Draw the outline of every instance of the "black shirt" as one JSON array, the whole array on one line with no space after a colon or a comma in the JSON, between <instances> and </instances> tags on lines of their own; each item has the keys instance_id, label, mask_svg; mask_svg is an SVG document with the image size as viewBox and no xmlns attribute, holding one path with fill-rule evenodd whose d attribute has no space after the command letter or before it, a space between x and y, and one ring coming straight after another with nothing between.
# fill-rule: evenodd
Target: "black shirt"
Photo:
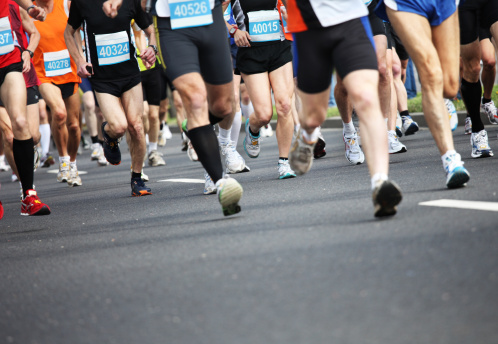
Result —
<instances>
[{"instance_id":1,"label":"black shirt","mask_svg":"<svg viewBox=\"0 0 498 344\"><path fill-rule=\"evenodd\" d=\"M140 28L145 29L150 26L151 22L140 6L140 0L130 0L124 1L117 17L112 19L106 16L102 10L103 0L72 0L68 22L75 30L82 26L85 38L87 61L93 65L93 80L115 81L130 78L140 73L135 54L135 49L131 37L131 20L134 19Z\"/></svg>"}]
</instances>

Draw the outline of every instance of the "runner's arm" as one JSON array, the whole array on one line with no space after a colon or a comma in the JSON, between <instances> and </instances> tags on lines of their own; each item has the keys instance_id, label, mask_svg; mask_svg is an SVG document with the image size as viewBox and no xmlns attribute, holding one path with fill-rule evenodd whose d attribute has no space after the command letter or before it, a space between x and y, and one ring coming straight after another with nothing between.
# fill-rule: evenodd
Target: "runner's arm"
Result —
<instances>
[{"instance_id":1,"label":"runner's arm","mask_svg":"<svg viewBox=\"0 0 498 344\"><path fill-rule=\"evenodd\" d=\"M85 60L81 54L78 48L75 36L76 30L68 23L64 32L64 36L67 48L71 56L75 62L77 66L77 73L81 78L86 78L92 75L86 70L87 65L91 67L93 66Z\"/></svg>"},{"instance_id":2,"label":"runner's arm","mask_svg":"<svg viewBox=\"0 0 498 344\"><path fill-rule=\"evenodd\" d=\"M31 0L14 0L22 9L26 10L31 17L38 20L43 21L45 20L46 15L46 11L43 7L35 6ZM28 8L30 9L28 12Z\"/></svg>"},{"instance_id":3,"label":"runner's arm","mask_svg":"<svg viewBox=\"0 0 498 344\"><path fill-rule=\"evenodd\" d=\"M24 30L29 36L29 43L25 50L22 52L23 68L23 73L29 72L31 68L31 54L27 51L33 52L35 51L39 43L41 35L36 28L31 18L23 8L19 8L21 17L22 25Z\"/></svg>"},{"instance_id":4,"label":"runner's arm","mask_svg":"<svg viewBox=\"0 0 498 344\"><path fill-rule=\"evenodd\" d=\"M149 41L149 46L145 50L141 52L140 56L146 68L149 68L155 63L156 59L156 55L154 49L150 46L153 45L157 47L157 45L156 38L154 32L154 28L152 24L150 26L143 30L145 33Z\"/></svg>"}]
</instances>

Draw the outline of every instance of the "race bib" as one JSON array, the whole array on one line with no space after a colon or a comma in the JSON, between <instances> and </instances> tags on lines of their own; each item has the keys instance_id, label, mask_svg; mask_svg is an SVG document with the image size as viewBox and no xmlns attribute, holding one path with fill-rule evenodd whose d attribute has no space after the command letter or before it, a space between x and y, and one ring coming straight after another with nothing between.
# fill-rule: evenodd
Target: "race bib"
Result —
<instances>
[{"instance_id":1,"label":"race bib","mask_svg":"<svg viewBox=\"0 0 498 344\"><path fill-rule=\"evenodd\" d=\"M45 73L46 77L52 77L64 75L72 72L70 61L70 57L69 53L67 49L61 51L45 53L43 54L44 58Z\"/></svg>"},{"instance_id":2,"label":"race bib","mask_svg":"<svg viewBox=\"0 0 498 344\"><path fill-rule=\"evenodd\" d=\"M169 0L171 27L173 30L178 29L203 26L209 25L213 23L213 19L209 0Z\"/></svg>"},{"instance_id":3,"label":"race bib","mask_svg":"<svg viewBox=\"0 0 498 344\"><path fill-rule=\"evenodd\" d=\"M14 49L14 43L9 17L4 17L0 19L0 55L4 55L9 53L13 51Z\"/></svg>"},{"instance_id":4,"label":"race bib","mask_svg":"<svg viewBox=\"0 0 498 344\"><path fill-rule=\"evenodd\" d=\"M252 39L251 42L261 42L276 41L280 40L281 36L280 22L279 17L279 12L276 10L269 10L267 11L257 11L248 13L249 19L249 33Z\"/></svg>"},{"instance_id":5,"label":"race bib","mask_svg":"<svg viewBox=\"0 0 498 344\"><path fill-rule=\"evenodd\" d=\"M126 31L122 31L116 33L95 35L96 49L97 47L98 62L100 66L111 65L121 63L130 60L130 52L129 39L128 35Z\"/></svg>"}]
</instances>

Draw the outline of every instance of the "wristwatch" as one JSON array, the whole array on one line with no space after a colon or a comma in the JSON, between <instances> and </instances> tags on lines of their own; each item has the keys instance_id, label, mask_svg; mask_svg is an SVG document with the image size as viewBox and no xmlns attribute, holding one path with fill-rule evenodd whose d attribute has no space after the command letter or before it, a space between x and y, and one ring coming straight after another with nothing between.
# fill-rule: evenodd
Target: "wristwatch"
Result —
<instances>
[{"instance_id":1,"label":"wristwatch","mask_svg":"<svg viewBox=\"0 0 498 344\"><path fill-rule=\"evenodd\" d=\"M35 53L27 49L23 50L26 51L29 53L31 59L32 57L33 59L34 54Z\"/></svg>"},{"instance_id":2,"label":"wristwatch","mask_svg":"<svg viewBox=\"0 0 498 344\"><path fill-rule=\"evenodd\" d=\"M149 47L151 47L154 51L157 56L158 53L158 49L156 45L149 45Z\"/></svg>"},{"instance_id":3,"label":"wristwatch","mask_svg":"<svg viewBox=\"0 0 498 344\"><path fill-rule=\"evenodd\" d=\"M235 32L239 29L238 28L237 26L233 26L229 31L230 36L233 37L234 37Z\"/></svg>"}]
</instances>

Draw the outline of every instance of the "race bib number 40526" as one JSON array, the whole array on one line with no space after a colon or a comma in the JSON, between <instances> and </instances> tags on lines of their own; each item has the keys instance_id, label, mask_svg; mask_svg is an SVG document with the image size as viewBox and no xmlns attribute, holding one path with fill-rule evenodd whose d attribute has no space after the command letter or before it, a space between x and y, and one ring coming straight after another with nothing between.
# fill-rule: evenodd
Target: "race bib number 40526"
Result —
<instances>
[{"instance_id":1,"label":"race bib number 40526","mask_svg":"<svg viewBox=\"0 0 498 344\"><path fill-rule=\"evenodd\" d=\"M171 27L173 30L177 29L209 25L213 23L212 13L209 0L169 0Z\"/></svg>"},{"instance_id":2,"label":"race bib number 40526","mask_svg":"<svg viewBox=\"0 0 498 344\"><path fill-rule=\"evenodd\" d=\"M95 35L95 39L97 51L99 65L102 66L116 64L124 62L130 60L130 52L129 39L128 35L126 31L122 31L116 33Z\"/></svg>"}]
</instances>

